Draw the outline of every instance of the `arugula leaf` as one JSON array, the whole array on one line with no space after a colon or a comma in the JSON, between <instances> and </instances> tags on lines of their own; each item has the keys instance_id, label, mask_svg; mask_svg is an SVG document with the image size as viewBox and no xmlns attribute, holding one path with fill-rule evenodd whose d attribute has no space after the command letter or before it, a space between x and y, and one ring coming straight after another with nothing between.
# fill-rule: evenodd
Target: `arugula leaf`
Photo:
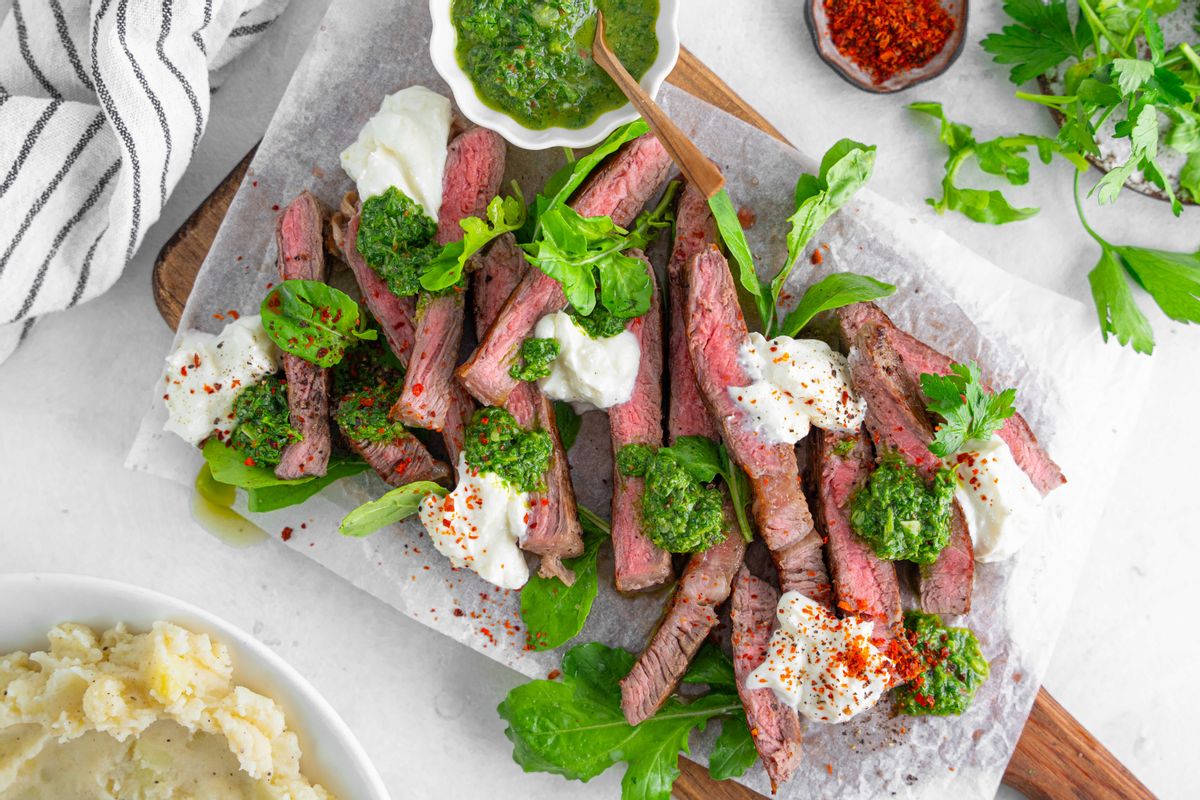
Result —
<instances>
[{"instance_id":1,"label":"arugula leaf","mask_svg":"<svg viewBox=\"0 0 1200 800\"><path fill-rule=\"evenodd\" d=\"M340 361L346 350L362 340L375 340L379 333L373 329L361 330L358 304L343 292L321 281L287 280L274 287L265 297L260 308L264 329L268 335L283 351L325 368L331 367Z\"/></svg>"},{"instance_id":2,"label":"arugula leaf","mask_svg":"<svg viewBox=\"0 0 1200 800\"><path fill-rule=\"evenodd\" d=\"M736 691L736 680L732 663L722 650L710 641L705 640L681 681L687 684L704 684L714 688Z\"/></svg>"},{"instance_id":3,"label":"arugula leaf","mask_svg":"<svg viewBox=\"0 0 1200 800\"><path fill-rule=\"evenodd\" d=\"M221 484L246 490L249 510L256 513L271 511L302 503L336 480L366 471L370 466L356 458L331 457L325 477L310 476L287 480L278 478L272 469L258 465L248 465L244 454L222 442L210 437L203 445L202 453L213 480Z\"/></svg>"},{"instance_id":4,"label":"arugula leaf","mask_svg":"<svg viewBox=\"0 0 1200 800\"><path fill-rule=\"evenodd\" d=\"M819 313L859 302L874 300L894 294L896 287L870 277L849 272L837 272L829 275L807 289L796 308L785 317L780 331L783 335L794 337Z\"/></svg>"},{"instance_id":5,"label":"arugula leaf","mask_svg":"<svg viewBox=\"0 0 1200 800\"><path fill-rule=\"evenodd\" d=\"M1026 83L1049 71L1071 57L1083 57L1080 43L1072 29L1065 0L1006 0L1003 5L1005 11L1017 24L1004 27L1000 33L992 33L981 42L983 48L992 55L997 63L1011 65L1010 80L1017 85Z\"/></svg>"},{"instance_id":6,"label":"arugula leaf","mask_svg":"<svg viewBox=\"0 0 1200 800\"><path fill-rule=\"evenodd\" d=\"M635 727L627 724L620 707L620 680L631 670L635 657L626 651L594 643L575 647L562 658L562 682L535 680L513 689L498 707L499 716L508 723L505 734L514 744L513 759L527 771L549 772L585 782L621 761L628 765L622 784L622 800L667 800L678 774L678 754L689 752L688 737L693 730L702 730L712 718L745 713L736 695L716 691L686 703L674 696L653 717Z\"/></svg>"},{"instance_id":7,"label":"arugula leaf","mask_svg":"<svg viewBox=\"0 0 1200 800\"><path fill-rule=\"evenodd\" d=\"M928 399L926 404L929 411L939 415L944 419L928 449L937 456L947 458L957 452L968 442L987 440L1004 425L1004 421L1015 413L1013 405L1017 391L1011 388L992 394L984 388L978 366L974 361L965 365L956 363L951 366L951 374L944 376L926 373L919 376L922 390Z\"/></svg>"},{"instance_id":8,"label":"arugula leaf","mask_svg":"<svg viewBox=\"0 0 1200 800\"><path fill-rule=\"evenodd\" d=\"M708 202L716 223L721 240L737 267L737 277L742 287L754 300L759 320L765 326L771 321L773 310L773 302L757 274L752 254L736 210L726 189L722 188L717 194L710 198Z\"/></svg>"},{"instance_id":9,"label":"arugula leaf","mask_svg":"<svg viewBox=\"0 0 1200 800\"><path fill-rule=\"evenodd\" d=\"M582 425L582 419L567 402L555 400L553 404L557 429L564 451L569 451L576 441Z\"/></svg>"},{"instance_id":10,"label":"arugula leaf","mask_svg":"<svg viewBox=\"0 0 1200 800\"><path fill-rule=\"evenodd\" d=\"M745 715L733 715L722 720L722 728L709 757L709 774L712 779L719 781L742 776L759 758Z\"/></svg>"},{"instance_id":11,"label":"arugula leaf","mask_svg":"<svg viewBox=\"0 0 1200 800\"><path fill-rule=\"evenodd\" d=\"M448 491L438 484L428 481L418 481L392 489L378 499L368 502L349 512L339 526L339 532L344 536L365 537L389 525L402 520L418 512L423 499L431 494L444 498Z\"/></svg>"},{"instance_id":12,"label":"arugula leaf","mask_svg":"<svg viewBox=\"0 0 1200 800\"><path fill-rule=\"evenodd\" d=\"M575 573L575 582L569 587L556 577L546 578L536 574L531 576L520 592L521 616L527 630L527 646L536 651L551 649L561 646L578 635L583 629L598 591L597 562L600 545L611 537L609 526L591 512L581 508L580 521L584 535L584 551L580 556L564 561L564 566Z\"/></svg>"},{"instance_id":13,"label":"arugula leaf","mask_svg":"<svg viewBox=\"0 0 1200 800\"><path fill-rule=\"evenodd\" d=\"M518 185L514 180L513 185L514 195L506 198L496 197L491 200L486 209L486 219L470 216L459 221L465 235L461 240L445 245L440 252L423 270L420 276L420 284L426 291L437 292L447 289L460 281L468 260L492 241L502 235L520 229L525 222L526 207Z\"/></svg>"},{"instance_id":14,"label":"arugula leaf","mask_svg":"<svg viewBox=\"0 0 1200 800\"><path fill-rule=\"evenodd\" d=\"M568 164L548 180L546 188L550 193L546 200L546 208L565 205L570 197L605 159L629 142L649 132L649 126L644 120L639 118L616 130L602 143L588 154Z\"/></svg>"}]
</instances>

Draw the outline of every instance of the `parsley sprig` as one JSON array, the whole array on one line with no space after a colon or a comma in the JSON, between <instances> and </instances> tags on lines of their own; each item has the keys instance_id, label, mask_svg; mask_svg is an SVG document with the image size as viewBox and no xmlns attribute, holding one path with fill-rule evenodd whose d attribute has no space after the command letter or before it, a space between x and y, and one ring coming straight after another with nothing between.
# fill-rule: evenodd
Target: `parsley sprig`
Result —
<instances>
[{"instance_id":1,"label":"parsley sprig","mask_svg":"<svg viewBox=\"0 0 1200 800\"><path fill-rule=\"evenodd\" d=\"M984 386L978 366L974 361L967 364L952 364L950 375L922 374L920 380L922 390L928 399L926 404L929 411L938 415L943 419L929 448L937 457L946 458L957 452L968 442L988 440L1014 413L1015 389L1009 388L997 393L991 393Z\"/></svg>"}]
</instances>

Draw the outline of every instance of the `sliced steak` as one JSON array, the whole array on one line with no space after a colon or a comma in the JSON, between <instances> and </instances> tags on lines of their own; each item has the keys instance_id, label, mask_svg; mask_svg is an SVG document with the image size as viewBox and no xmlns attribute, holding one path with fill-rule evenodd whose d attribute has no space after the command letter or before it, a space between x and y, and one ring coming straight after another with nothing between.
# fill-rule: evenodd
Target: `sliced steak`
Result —
<instances>
[{"instance_id":1,"label":"sliced steak","mask_svg":"<svg viewBox=\"0 0 1200 800\"><path fill-rule=\"evenodd\" d=\"M669 398L668 429L671 442L680 436L700 435L715 440L721 435L705 405L695 378L684 322L688 290L688 266L693 258L717 241L716 226L704 195L691 184L686 184L677 203L674 247L668 264L670 393Z\"/></svg>"},{"instance_id":2,"label":"sliced steak","mask_svg":"<svg viewBox=\"0 0 1200 800\"><path fill-rule=\"evenodd\" d=\"M754 576L744 565L737 573L733 585L731 610L733 660L737 689L744 706L747 720L755 745L775 791L779 784L789 780L800 762L802 733L797 712L781 702L771 688L748 689L746 685L748 675L765 661L776 613L778 593L771 585Z\"/></svg>"},{"instance_id":3,"label":"sliced steak","mask_svg":"<svg viewBox=\"0 0 1200 800\"><path fill-rule=\"evenodd\" d=\"M440 431L446 428L448 418L455 414L462 418L462 409L456 409L453 375L462 338L465 315L465 295L457 287L449 293L429 299L418 316L413 356L408 366L403 393L389 415L411 426ZM446 159L436 241L441 246L463 239L460 222L467 217L485 217L487 204L498 193L505 166L505 145L498 133L476 126L461 134L450 143Z\"/></svg>"},{"instance_id":4,"label":"sliced steak","mask_svg":"<svg viewBox=\"0 0 1200 800\"><path fill-rule=\"evenodd\" d=\"M301 434L302 439L286 447L275 470L276 476L282 479L293 479L310 476L323 476L326 472L332 445L329 423L329 371L297 356L285 354L283 358L291 425ZM277 267L281 280L325 281L326 276L323 231L324 211L319 202L311 193L304 191L293 200L280 216L276 227Z\"/></svg>"},{"instance_id":5,"label":"sliced steak","mask_svg":"<svg viewBox=\"0 0 1200 800\"><path fill-rule=\"evenodd\" d=\"M879 453L896 452L927 481L931 481L944 464L928 448L934 434L917 385L903 366L899 354L890 344L884 325L868 324L858 329L849 357L852 379L856 390L867 403L866 425ZM969 611L974 568L972 544L959 503L954 500L952 508L950 541L934 564L921 567L921 605L925 611L946 614L964 614Z\"/></svg>"},{"instance_id":6,"label":"sliced steak","mask_svg":"<svg viewBox=\"0 0 1200 800\"><path fill-rule=\"evenodd\" d=\"M361 291L366 306L380 326L390 348L399 361L405 365L409 363L414 344L416 328L414 299L410 297L398 297L389 290L385 281L363 259L356 246L360 217L356 209L346 222L343 240L343 255Z\"/></svg>"},{"instance_id":7,"label":"sliced steak","mask_svg":"<svg viewBox=\"0 0 1200 800\"><path fill-rule=\"evenodd\" d=\"M616 454L627 444L644 444L656 448L663 446L662 419L662 334L661 295L655 285L649 310L643 315L629 321L625 329L636 337L640 350L639 366L631 399L609 409L613 455L612 543L614 554L616 588L624 592L639 591L655 587L669 580L672 574L671 555L654 544L642 531L642 506L645 484L644 478L622 475L616 463ZM629 255L642 259L651 281L655 282L653 269L640 251L630 250Z\"/></svg>"},{"instance_id":8,"label":"sliced steak","mask_svg":"<svg viewBox=\"0 0 1200 800\"><path fill-rule=\"evenodd\" d=\"M371 466L384 482L392 486L398 486L417 481L448 482L451 472L449 466L433 457L421 442L411 435L407 435L390 442L349 441L351 448Z\"/></svg>"},{"instance_id":9,"label":"sliced steak","mask_svg":"<svg viewBox=\"0 0 1200 800\"><path fill-rule=\"evenodd\" d=\"M824 605L831 606L832 593L821 550L821 538L815 531L808 505L800 486L799 467L794 446L765 443L734 401L729 388L749 385L752 381L739 361L739 351L748 334L726 259L713 247L693 258L689 272L689 291L686 312L688 341L698 385L713 418L717 421L732 458L749 474L754 496L753 511L760 533L775 559L784 591L795 590Z\"/></svg>"},{"instance_id":10,"label":"sliced steak","mask_svg":"<svg viewBox=\"0 0 1200 800\"><path fill-rule=\"evenodd\" d=\"M539 572L543 577L557 577L568 585L574 583L574 574L562 564L562 559L579 555L583 550L582 531L579 522L566 452L559 437L552 404L532 382L520 382L510 394L505 407L522 427L546 430L552 436L553 448L546 478L546 492L532 494L526 534L519 544L525 550L542 556ZM473 279L476 329L483 330L489 327L529 266L511 235L507 234L498 239L484 255Z\"/></svg>"},{"instance_id":11,"label":"sliced steak","mask_svg":"<svg viewBox=\"0 0 1200 800\"><path fill-rule=\"evenodd\" d=\"M718 622L717 608L730 596L732 579L743 562L745 542L737 525L732 506L726 498L725 539L705 551L691 556L661 624L629 674L622 681L622 708L628 723L636 725L653 715L676 688L701 644Z\"/></svg>"},{"instance_id":12,"label":"sliced steak","mask_svg":"<svg viewBox=\"0 0 1200 800\"><path fill-rule=\"evenodd\" d=\"M897 353L909 377L919 385L919 376L924 373L944 375L949 374L953 360L898 328L880 308L872 303L858 303L836 311L843 337L847 343L852 342L858 331L866 325L874 324L881 327L888 342ZM1067 481L1059 467L1041 447L1027 422L1020 414L1016 413L1008 419L998 433L1011 450L1014 459L1043 496Z\"/></svg>"},{"instance_id":13,"label":"sliced steak","mask_svg":"<svg viewBox=\"0 0 1200 800\"><path fill-rule=\"evenodd\" d=\"M456 372L463 384L478 401L486 405L502 406L519 381L509 375L509 368L517 357L520 346L542 316L563 309L567 303L560 284L537 269L528 269L471 356ZM609 215L618 225L628 226L665 181L672 166L671 157L652 134L646 134L623 147L594 175L572 203L574 209L584 217Z\"/></svg>"}]
</instances>

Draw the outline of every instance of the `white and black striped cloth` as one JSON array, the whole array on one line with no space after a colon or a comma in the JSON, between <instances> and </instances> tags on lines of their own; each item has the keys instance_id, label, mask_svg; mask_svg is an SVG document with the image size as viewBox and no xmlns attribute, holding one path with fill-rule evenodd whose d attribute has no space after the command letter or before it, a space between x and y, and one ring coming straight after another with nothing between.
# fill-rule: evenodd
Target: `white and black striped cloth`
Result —
<instances>
[{"instance_id":1,"label":"white and black striped cloth","mask_svg":"<svg viewBox=\"0 0 1200 800\"><path fill-rule=\"evenodd\" d=\"M100 295L115 282L185 170L205 128L214 73L259 39L288 0L13 0L0 28L0 363L9 356L41 315L71 307Z\"/></svg>"}]
</instances>

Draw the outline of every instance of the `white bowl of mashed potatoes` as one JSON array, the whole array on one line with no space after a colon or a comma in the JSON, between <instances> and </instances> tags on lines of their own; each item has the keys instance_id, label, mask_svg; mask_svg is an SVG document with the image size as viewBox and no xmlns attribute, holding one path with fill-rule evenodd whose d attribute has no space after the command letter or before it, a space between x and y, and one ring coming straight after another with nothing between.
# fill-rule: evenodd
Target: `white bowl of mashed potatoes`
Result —
<instances>
[{"instance_id":1,"label":"white bowl of mashed potatoes","mask_svg":"<svg viewBox=\"0 0 1200 800\"><path fill-rule=\"evenodd\" d=\"M33 574L0 576L0 797L10 800L145 798L228 798L232 800L389 800L380 777L342 719L295 670L254 638L207 613L175 599L133 586L82 576Z\"/></svg>"}]
</instances>

